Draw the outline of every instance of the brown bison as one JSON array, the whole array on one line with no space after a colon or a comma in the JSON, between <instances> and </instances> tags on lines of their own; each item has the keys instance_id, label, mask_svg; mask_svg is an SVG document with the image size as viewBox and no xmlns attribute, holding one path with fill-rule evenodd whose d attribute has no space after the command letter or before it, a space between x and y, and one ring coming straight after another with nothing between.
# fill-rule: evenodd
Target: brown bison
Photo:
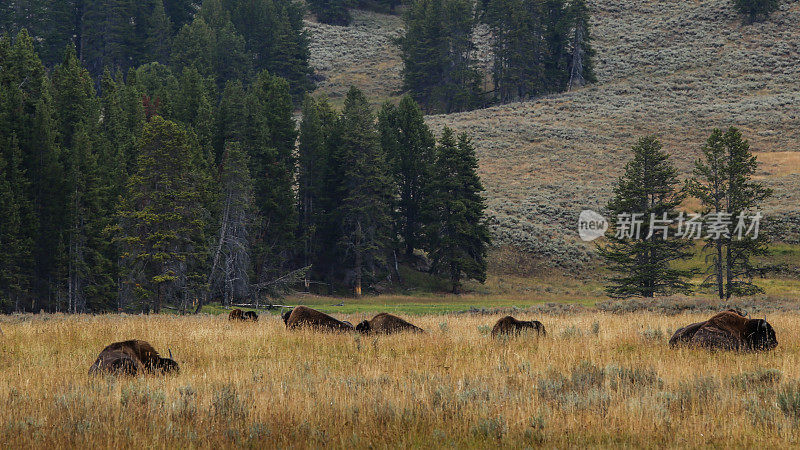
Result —
<instances>
[{"instance_id":1,"label":"brown bison","mask_svg":"<svg viewBox=\"0 0 800 450\"><path fill-rule=\"evenodd\" d=\"M287 329L294 329L302 327L308 327L320 330L331 331L349 331L353 330L353 325L345 321L340 321L322 312L303 306L298 306L293 309L283 314L282 317Z\"/></svg>"},{"instance_id":2,"label":"brown bison","mask_svg":"<svg viewBox=\"0 0 800 450\"><path fill-rule=\"evenodd\" d=\"M538 321L520 321L511 316L505 316L497 321L493 328L491 333L492 337L496 337L500 335L509 334L518 334L530 330L536 333L537 335L546 336L546 332L542 323Z\"/></svg>"},{"instance_id":3,"label":"brown bison","mask_svg":"<svg viewBox=\"0 0 800 450\"><path fill-rule=\"evenodd\" d=\"M361 333L382 333L386 334L406 331L419 332L424 332L424 330L394 315L386 313L379 313L370 320L364 320L355 327L355 330Z\"/></svg>"},{"instance_id":4,"label":"brown bison","mask_svg":"<svg viewBox=\"0 0 800 450\"><path fill-rule=\"evenodd\" d=\"M767 351L775 348L778 344L774 330L770 324L764 319L747 319L739 311L729 310L715 315L707 321L691 324L676 331L669 341L670 346L674 347L682 344L692 346L712 349L753 351Z\"/></svg>"},{"instance_id":5,"label":"brown bison","mask_svg":"<svg viewBox=\"0 0 800 450\"><path fill-rule=\"evenodd\" d=\"M244 314L242 310L237 308L230 311L229 316L229 320L240 320L238 321L244 320Z\"/></svg>"},{"instance_id":6,"label":"brown bison","mask_svg":"<svg viewBox=\"0 0 800 450\"><path fill-rule=\"evenodd\" d=\"M249 320L255 322L259 321L258 320L258 315L256 312L252 311L245 311L243 315L243 320Z\"/></svg>"},{"instance_id":7,"label":"brown bison","mask_svg":"<svg viewBox=\"0 0 800 450\"><path fill-rule=\"evenodd\" d=\"M89 375L104 373L121 374L134 376L143 373L162 373L179 372L179 365L170 358L161 358L159 354L149 343L139 340L130 340L111 344L103 349L94 363L89 370Z\"/></svg>"}]
</instances>

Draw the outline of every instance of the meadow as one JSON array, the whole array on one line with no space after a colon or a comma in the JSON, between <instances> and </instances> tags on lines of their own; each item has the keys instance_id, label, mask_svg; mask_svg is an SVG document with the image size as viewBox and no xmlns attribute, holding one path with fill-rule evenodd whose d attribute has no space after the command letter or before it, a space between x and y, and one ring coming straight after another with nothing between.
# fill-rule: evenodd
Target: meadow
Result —
<instances>
[{"instance_id":1,"label":"meadow","mask_svg":"<svg viewBox=\"0 0 800 450\"><path fill-rule=\"evenodd\" d=\"M666 315L643 312L614 314L593 311L574 314L519 316L542 320L549 334L543 339L530 336L493 340L488 331L500 315L452 314L405 316L428 331L425 335L362 336L286 330L278 317L264 314L258 323L230 323L225 316L21 315L0 317L0 441L8 448L112 447L116 448L253 447L405 447L409 446L506 447L547 446L741 447L797 445L800 438L800 316L792 311L768 315L780 343L775 351L759 355L669 348L666 340L677 327L709 317L709 313ZM182 368L176 376L89 377L86 370L107 343L130 338L146 339L165 354L169 348ZM371 314L336 315L355 323Z\"/></svg>"}]
</instances>

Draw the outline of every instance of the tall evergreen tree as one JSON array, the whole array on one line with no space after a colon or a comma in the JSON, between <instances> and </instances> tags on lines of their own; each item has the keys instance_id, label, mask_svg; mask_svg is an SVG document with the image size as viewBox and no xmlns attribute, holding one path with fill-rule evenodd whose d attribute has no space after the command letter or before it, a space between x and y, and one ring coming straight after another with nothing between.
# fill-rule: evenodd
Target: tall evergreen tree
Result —
<instances>
[{"instance_id":1,"label":"tall evergreen tree","mask_svg":"<svg viewBox=\"0 0 800 450\"><path fill-rule=\"evenodd\" d=\"M423 219L422 212L426 201L425 196L431 193L428 186L432 179L432 171L435 160L435 138L425 123L422 112L417 103L409 96L405 96L396 108L388 102L383 107L379 116L379 127L382 147L387 156L391 172L394 178L395 194L397 200L396 229L402 240L406 257L411 256L415 248L421 248Z\"/></svg>"},{"instance_id":2,"label":"tall evergreen tree","mask_svg":"<svg viewBox=\"0 0 800 450\"><path fill-rule=\"evenodd\" d=\"M33 239L23 230L33 224L24 222L32 218L32 207L28 201L27 181L22 169L20 152L15 135L8 144L8 151L0 153L0 215L3 219L0 223L0 311L7 312L21 310L21 305L25 298L30 295L33 261L31 250L33 246ZM10 155L10 160L6 161L3 154Z\"/></svg>"},{"instance_id":3,"label":"tall evergreen tree","mask_svg":"<svg viewBox=\"0 0 800 450\"><path fill-rule=\"evenodd\" d=\"M319 22L332 25L346 26L351 24L352 18L349 10L350 2L346 0L310 0L308 3L309 9L316 17Z\"/></svg>"},{"instance_id":4,"label":"tall evergreen tree","mask_svg":"<svg viewBox=\"0 0 800 450\"><path fill-rule=\"evenodd\" d=\"M704 213L708 213L706 226L712 221L709 217L721 219L723 214L736 226L740 226L739 218L758 213L758 207L773 191L752 180L757 168L757 159L750 151L749 145L736 128L731 127L724 133L718 129L714 130L702 149L703 158L695 163L694 177L690 182L691 194L701 200ZM751 257L768 255L766 236L760 233L756 239L751 235L734 238L733 229L707 240L704 248L713 250L706 284L713 284L720 299L728 299L734 295L750 295L764 291L752 282L752 277L762 271L753 264Z\"/></svg>"},{"instance_id":5,"label":"tall evergreen tree","mask_svg":"<svg viewBox=\"0 0 800 450\"><path fill-rule=\"evenodd\" d=\"M385 256L390 243L389 231L391 227L390 209L391 195L391 182L385 157L382 151L372 112L368 102L361 91L352 86L346 98L341 118L341 153L344 184L344 195L338 208L337 217L340 221L341 235L339 245L350 269L347 278L352 279L352 285L356 295L361 295L364 282L373 279L378 269L385 264Z\"/></svg>"},{"instance_id":6,"label":"tall evergreen tree","mask_svg":"<svg viewBox=\"0 0 800 450\"><path fill-rule=\"evenodd\" d=\"M471 36L474 24L473 15L473 2L464 0L416 0L411 6L404 17L406 33L399 41L403 65L404 89L409 91L414 98L429 110L448 112L465 110L474 107L480 103L480 74L474 66Z\"/></svg>"},{"instance_id":7,"label":"tall evergreen tree","mask_svg":"<svg viewBox=\"0 0 800 450\"><path fill-rule=\"evenodd\" d=\"M450 278L453 293L460 293L463 279L474 279L484 283L486 276L486 259L487 248L490 243L490 233L485 221L485 202L482 197L483 187L477 172L478 165L474 148L466 134L460 135L457 141L450 128L445 128L436 148L436 161L425 211L428 223L426 228L427 248L432 261L431 272L445 274Z\"/></svg>"},{"instance_id":8,"label":"tall evergreen tree","mask_svg":"<svg viewBox=\"0 0 800 450\"><path fill-rule=\"evenodd\" d=\"M207 280L207 273L202 266L207 254L207 193L203 191L207 186L207 176L203 167L203 156L199 150L190 146L190 138L180 126L155 115L145 126L140 144L137 171L130 179L120 209L119 241L123 248L123 261L135 294L154 312L159 312L164 302L180 303L182 307L195 298L199 298Z\"/></svg>"},{"instance_id":9,"label":"tall evergreen tree","mask_svg":"<svg viewBox=\"0 0 800 450\"><path fill-rule=\"evenodd\" d=\"M172 34L172 23L166 13L163 0L154 0L154 6L152 12L148 18L147 25L147 32L145 45L147 56L142 62L158 62L165 65L169 62Z\"/></svg>"},{"instance_id":10,"label":"tall evergreen tree","mask_svg":"<svg viewBox=\"0 0 800 450\"><path fill-rule=\"evenodd\" d=\"M733 0L733 4L740 14L744 15L749 23L751 23L767 19L771 13L778 9L781 0Z\"/></svg>"},{"instance_id":11,"label":"tall evergreen tree","mask_svg":"<svg viewBox=\"0 0 800 450\"><path fill-rule=\"evenodd\" d=\"M669 155L663 151L660 143L654 136L642 137L633 148L633 159L626 165L625 172L614 189L614 195L607 207L610 215L611 229L615 234L609 241L606 247L600 247L600 253L613 273L606 288L609 296L622 298L633 296L652 297L656 295L687 291L691 288L686 280L691 275L691 271L673 268L673 262L691 257L691 240L677 238L675 226L668 223L666 229L636 225L640 219L646 224L658 225L663 223L654 220L675 219L676 209L686 196L678 187L677 170L669 163Z\"/></svg>"},{"instance_id":12,"label":"tall evergreen tree","mask_svg":"<svg viewBox=\"0 0 800 450\"><path fill-rule=\"evenodd\" d=\"M249 157L252 177L254 185L255 204L261 220L253 230L257 243L254 249L256 277L258 282L269 281L288 270L295 251L294 239L297 226L297 213L293 187L296 167L294 153L297 136L293 114L292 101L288 85L285 80L271 75L264 70L248 90L244 106L245 126L241 133L241 144Z\"/></svg>"}]
</instances>

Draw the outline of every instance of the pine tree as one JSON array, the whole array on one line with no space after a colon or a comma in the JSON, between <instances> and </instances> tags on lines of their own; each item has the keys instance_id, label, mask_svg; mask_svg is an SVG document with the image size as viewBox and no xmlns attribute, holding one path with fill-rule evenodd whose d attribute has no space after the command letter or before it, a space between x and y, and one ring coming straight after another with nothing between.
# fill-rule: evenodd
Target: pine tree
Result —
<instances>
[{"instance_id":1,"label":"pine tree","mask_svg":"<svg viewBox=\"0 0 800 450\"><path fill-rule=\"evenodd\" d=\"M579 87L596 81L593 64L594 51L591 46L589 19L589 13L585 0L576 0L570 3L568 14L572 28L572 38L570 43L571 51L569 58L568 68L569 78L567 90L570 90L574 87Z\"/></svg>"},{"instance_id":2,"label":"pine tree","mask_svg":"<svg viewBox=\"0 0 800 450\"><path fill-rule=\"evenodd\" d=\"M403 63L404 89L409 91L414 98L429 110L448 112L459 111L472 108L480 103L480 73L475 69L472 55L473 51L471 36L474 24L472 8L472 2L461 0L416 0L411 6L404 17L406 33L399 41Z\"/></svg>"},{"instance_id":3,"label":"pine tree","mask_svg":"<svg viewBox=\"0 0 800 450\"><path fill-rule=\"evenodd\" d=\"M293 117L292 101L288 85L284 80L263 71L248 90L244 106L245 118L245 129L241 131L241 143L249 157L252 177L254 184L255 204L261 220L253 230L257 244L254 249L256 278L258 282L265 282L276 278L287 270L296 250L294 240L297 227L297 213L293 188L296 167L294 153L297 134Z\"/></svg>"},{"instance_id":4,"label":"pine tree","mask_svg":"<svg viewBox=\"0 0 800 450\"><path fill-rule=\"evenodd\" d=\"M694 176L690 183L691 194L700 200L707 218L706 225L710 221L708 214L715 218L725 213L738 227L740 215L756 214L760 204L771 195L771 190L752 180L757 168L757 159L750 151L748 143L736 128L731 127L724 133L718 129L714 130L702 149L703 158L695 163ZM704 249L713 251L706 285L713 284L720 299L728 299L734 295L750 295L764 291L752 282L753 276L762 272L761 268L755 266L751 260L752 256L762 256L768 254L766 235L761 234L756 238L745 236L741 239L733 237L733 230L714 239L707 239Z\"/></svg>"},{"instance_id":5,"label":"pine tree","mask_svg":"<svg viewBox=\"0 0 800 450\"><path fill-rule=\"evenodd\" d=\"M145 126L140 144L137 171L129 180L126 194L120 208L119 241L123 248L122 258L136 295L155 312L159 312L163 303L180 301L185 308L186 301L199 297L206 280L206 272L198 264L204 264L207 248L206 236L208 216L207 207L207 174L203 173L202 156L199 149L190 147L190 138L180 126L155 115Z\"/></svg>"},{"instance_id":6,"label":"pine tree","mask_svg":"<svg viewBox=\"0 0 800 450\"><path fill-rule=\"evenodd\" d=\"M21 165L21 157L16 137L12 136L8 148L9 162L0 152L0 215L3 219L0 223L0 312L20 311L22 302L31 292L31 276L33 272L33 260L31 250L33 246L33 239L23 230L33 224L24 221L31 218L32 207L27 198L27 181Z\"/></svg>"},{"instance_id":7,"label":"pine tree","mask_svg":"<svg viewBox=\"0 0 800 450\"><path fill-rule=\"evenodd\" d=\"M312 266L312 274L322 279L330 274L331 264L334 259L335 247L325 243L338 241L337 227L332 213L338 205L337 193L342 189L338 179L341 174L340 168L331 157L331 152L336 144L338 134L336 114L325 99L315 100L308 94L303 103L302 122L300 128L298 154L298 194L299 216L299 235L304 243L303 266Z\"/></svg>"},{"instance_id":8,"label":"pine tree","mask_svg":"<svg viewBox=\"0 0 800 450\"><path fill-rule=\"evenodd\" d=\"M146 56L141 62L158 62L165 65L169 62L172 34L172 24L166 13L163 0L154 0L154 6L152 12L148 18L147 24L146 51Z\"/></svg>"},{"instance_id":9,"label":"pine tree","mask_svg":"<svg viewBox=\"0 0 800 450\"><path fill-rule=\"evenodd\" d=\"M425 123L422 112L417 103L409 96L405 96L396 108L389 103L385 104L379 116L379 127L382 147L387 157L396 188L395 196L398 200L397 205L398 210L395 229L402 238L406 256L410 258L415 248L421 248L423 220L422 213L426 200L425 195L430 192L427 186L432 178L431 174L435 160L435 138Z\"/></svg>"},{"instance_id":10,"label":"pine tree","mask_svg":"<svg viewBox=\"0 0 800 450\"><path fill-rule=\"evenodd\" d=\"M114 287L110 253L103 231L111 214L108 184L112 175L102 176L98 162L99 150L104 146L99 131L99 104L95 95L91 76L78 62L74 48L70 43L67 49L64 62L53 70L53 83L54 103L58 110L57 119L60 145L63 150L63 164L65 169L66 209L65 244L68 250L65 274L67 289L67 310L71 312L87 312L87 307L93 310L106 309L110 304L111 292Z\"/></svg>"},{"instance_id":11,"label":"pine tree","mask_svg":"<svg viewBox=\"0 0 800 450\"><path fill-rule=\"evenodd\" d=\"M741 15L745 15L748 22L751 23L767 19L771 13L778 9L781 0L733 0L734 5Z\"/></svg>"},{"instance_id":12,"label":"pine tree","mask_svg":"<svg viewBox=\"0 0 800 450\"><path fill-rule=\"evenodd\" d=\"M350 3L346 0L310 0L308 3L309 9L315 16L319 22L332 25L345 26L350 25L352 18L349 9Z\"/></svg>"},{"instance_id":13,"label":"pine tree","mask_svg":"<svg viewBox=\"0 0 800 450\"><path fill-rule=\"evenodd\" d=\"M385 157L380 146L379 138L369 104L361 91L352 86L346 98L341 118L341 153L344 184L344 195L335 215L340 221L341 236L339 246L347 264L351 269L349 275L356 295L361 295L364 282L374 279L377 269L385 264L385 256L390 243L391 220L390 216L391 182Z\"/></svg>"},{"instance_id":14,"label":"pine tree","mask_svg":"<svg viewBox=\"0 0 800 450\"><path fill-rule=\"evenodd\" d=\"M607 208L610 215L611 230L615 233L606 247L600 247L600 253L613 273L606 288L609 296L621 298L633 296L652 297L658 294L667 294L677 292L688 292L690 286L686 280L691 275L691 271L674 268L672 263L692 256L688 249L693 245L690 240L676 238L676 228L671 224L666 231L648 227L646 232L637 233L635 221L640 219L649 225L652 217L656 220L672 220L677 216L676 209L686 196L678 187L677 170L669 163L669 155L662 150L660 142L653 136L642 137L633 148L634 158L626 166L624 175L620 178Z\"/></svg>"},{"instance_id":15,"label":"pine tree","mask_svg":"<svg viewBox=\"0 0 800 450\"><path fill-rule=\"evenodd\" d=\"M432 260L431 273L445 273L451 280L453 293L460 293L463 278L473 279L484 283L486 276L486 255L490 239L490 234L484 216L485 202L481 195L483 187L477 172L478 165L474 148L466 134L460 135L457 141L450 128L445 128L436 148L436 159L427 203L425 209L428 225L426 229L427 249Z\"/></svg>"}]
</instances>

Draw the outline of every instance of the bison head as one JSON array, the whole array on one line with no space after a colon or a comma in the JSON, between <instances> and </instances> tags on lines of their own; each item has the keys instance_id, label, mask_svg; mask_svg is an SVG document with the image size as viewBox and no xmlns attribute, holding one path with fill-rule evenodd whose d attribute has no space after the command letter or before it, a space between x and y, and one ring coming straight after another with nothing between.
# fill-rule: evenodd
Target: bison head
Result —
<instances>
[{"instance_id":1,"label":"bison head","mask_svg":"<svg viewBox=\"0 0 800 450\"><path fill-rule=\"evenodd\" d=\"M348 321L342 321L342 323L346 325L348 328L352 329L354 328L352 324Z\"/></svg>"},{"instance_id":2,"label":"bison head","mask_svg":"<svg viewBox=\"0 0 800 450\"><path fill-rule=\"evenodd\" d=\"M370 322L367 320L363 320L365 321L360 322L355 328L356 331L362 333L367 333L370 331L371 327Z\"/></svg>"},{"instance_id":3,"label":"bison head","mask_svg":"<svg viewBox=\"0 0 800 450\"><path fill-rule=\"evenodd\" d=\"M752 350L761 351L771 350L777 347L778 343L774 330L770 324L764 319L754 319L749 321L748 320L747 329L745 335L746 346Z\"/></svg>"},{"instance_id":4,"label":"bison head","mask_svg":"<svg viewBox=\"0 0 800 450\"><path fill-rule=\"evenodd\" d=\"M284 312L281 316L284 322L284 324L288 326L288 320L291 315L291 314L293 311L293 309L289 309L288 311Z\"/></svg>"},{"instance_id":5,"label":"bison head","mask_svg":"<svg viewBox=\"0 0 800 450\"><path fill-rule=\"evenodd\" d=\"M159 358L154 369L161 371L163 373L179 373L180 369L178 363L172 359L168 358Z\"/></svg>"}]
</instances>

